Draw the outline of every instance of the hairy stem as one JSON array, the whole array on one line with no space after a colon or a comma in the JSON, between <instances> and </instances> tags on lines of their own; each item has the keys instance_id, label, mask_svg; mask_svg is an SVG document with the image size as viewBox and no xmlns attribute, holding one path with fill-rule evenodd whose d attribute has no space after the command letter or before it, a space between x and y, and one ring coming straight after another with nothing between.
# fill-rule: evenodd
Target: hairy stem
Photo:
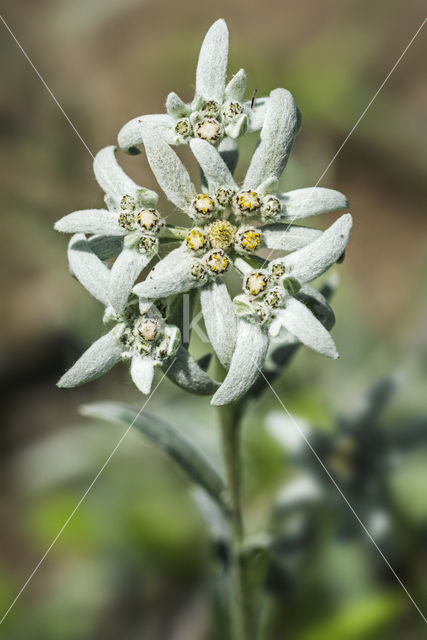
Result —
<instances>
[{"instance_id":1,"label":"hairy stem","mask_svg":"<svg viewBox=\"0 0 427 640\"><path fill-rule=\"evenodd\" d=\"M224 462L229 493L230 510L229 515L231 539L230 555L232 580L232 590L230 601L233 640L249 640L251 636L251 615L249 597L249 586L246 580L246 570L244 561L240 553L244 539L244 530L241 501L241 492L240 409L239 404L231 404L219 407L221 425Z\"/></svg>"}]
</instances>

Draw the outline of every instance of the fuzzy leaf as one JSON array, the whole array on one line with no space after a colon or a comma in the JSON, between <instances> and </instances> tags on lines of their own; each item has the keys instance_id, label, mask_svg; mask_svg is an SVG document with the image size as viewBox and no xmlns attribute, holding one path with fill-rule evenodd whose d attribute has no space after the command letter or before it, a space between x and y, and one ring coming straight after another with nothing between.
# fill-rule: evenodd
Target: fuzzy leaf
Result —
<instances>
[{"instance_id":1,"label":"fuzzy leaf","mask_svg":"<svg viewBox=\"0 0 427 640\"><path fill-rule=\"evenodd\" d=\"M244 96L246 88L246 74L244 69L240 69L231 79L227 85L225 89L225 98L230 101L234 101L241 102Z\"/></svg>"},{"instance_id":2,"label":"fuzzy leaf","mask_svg":"<svg viewBox=\"0 0 427 640\"><path fill-rule=\"evenodd\" d=\"M176 93L172 92L168 94L166 101L166 109L169 115L175 118L181 118L189 115L192 109L185 103L182 100Z\"/></svg>"},{"instance_id":3,"label":"fuzzy leaf","mask_svg":"<svg viewBox=\"0 0 427 640\"><path fill-rule=\"evenodd\" d=\"M286 302L286 308L277 312L284 327L297 338L301 342L312 349L324 355L334 359L338 358L338 353L334 342L329 333L309 309L301 302L294 298L290 297Z\"/></svg>"},{"instance_id":4,"label":"fuzzy leaf","mask_svg":"<svg viewBox=\"0 0 427 640\"><path fill-rule=\"evenodd\" d=\"M167 371L167 376L178 386L191 393L203 395L209 395L215 392L219 385L216 381L212 380L208 375L197 363L185 347L180 346L171 363L167 362L163 367L164 371Z\"/></svg>"},{"instance_id":5,"label":"fuzzy leaf","mask_svg":"<svg viewBox=\"0 0 427 640\"><path fill-rule=\"evenodd\" d=\"M252 100L245 102L243 106L246 114L248 118L248 132L252 132L257 131L262 128L264 122L268 104L269 97L262 97L254 100L252 105Z\"/></svg>"},{"instance_id":6,"label":"fuzzy leaf","mask_svg":"<svg viewBox=\"0 0 427 640\"><path fill-rule=\"evenodd\" d=\"M137 284L132 290L140 297L155 299L189 291L191 289L202 285L203 282L195 280L190 273L190 268L192 259L188 252L181 246L168 254L158 263L154 267L143 282Z\"/></svg>"},{"instance_id":7,"label":"fuzzy leaf","mask_svg":"<svg viewBox=\"0 0 427 640\"><path fill-rule=\"evenodd\" d=\"M109 280L110 272L106 266L96 255L92 250L86 238L83 234L75 234L70 241L68 247L68 259L71 272L88 291L94 297L106 306L109 304L108 293Z\"/></svg>"},{"instance_id":8,"label":"fuzzy leaf","mask_svg":"<svg viewBox=\"0 0 427 640\"><path fill-rule=\"evenodd\" d=\"M153 257L153 253L142 253L130 248L124 248L114 263L111 269L108 292L109 302L120 316L126 305L132 288L136 280L141 272Z\"/></svg>"},{"instance_id":9,"label":"fuzzy leaf","mask_svg":"<svg viewBox=\"0 0 427 640\"><path fill-rule=\"evenodd\" d=\"M148 395L151 390L154 374L154 361L149 357L143 357L137 354L132 357L130 369L131 376L133 381L136 386L143 394Z\"/></svg>"},{"instance_id":10,"label":"fuzzy leaf","mask_svg":"<svg viewBox=\"0 0 427 640\"><path fill-rule=\"evenodd\" d=\"M202 288L200 296L201 306L208 337L217 356L223 366L228 369L236 344L237 320L234 312L234 308L226 284L214 282L209 285Z\"/></svg>"},{"instance_id":11,"label":"fuzzy leaf","mask_svg":"<svg viewBox=\"0 0 427 640\"><path fill-rule=\"evenodd\" d=\"M228 41L229 37L227 25L223 19L219 19L209 29L205 37L200 50L196 73L196 94L201 96L205 101L212 100L222 103L225 86L228 58Z\"/></svg>"},{"instance_id":12,"label":"fuzzy leaf","mask_svg":"<svg viewBox=\"0 0 427 640\"><path fill-rule=\"evenodd\" d=\"M118 223L117 214L104 209L90 209L88 210L82 210L71 213L65 216L56 222L54 226L55 230L65 233L74 233L95 234L121 236L127 233Z\"/></svg>"},{"instance_id":13,"label":"fuzzy leaf","mask_svg":"<svg viewBox=\"0 0 427 640\"><path fill-rule=\"evenodd\" d=\"M294 220L315 215L346 210L349 205L347 198L341 193L331 189L316 187L297 189L289 192L277 194L282 206L281 219Z\"/></svg>"},{"instance_id":14,"label":"fuzzy leaf","mask_svg":"<svg viewBox=\"0 0 427 640\"><path fill-rule=\"evenodd\" d=\"M142 128L144 124L150 127L169 144L176 144L176 139L175 126L176 122L174 118L167 114L153 114L149 115L145 115L134 118L123 126L118 135L118 143L121 149L126 153L133 155L140 153L139 146L143 145Z\"/></svg>"},{"instance_id":15,"label":"fuzzy leaf","mask_svg":"<svg viewBox=\"0 0 427 640\"><path fill-rule=\"evenodd\" d=\"M239 156L239 150L238 146L236 142L230 138L225 137L218 146L218 151L228 168L231 174L233 174L236 168L238 162Z\"/></svg>"},{"instance_id":16,"label":"fuzzy leaf","mask_svg":"<svg viewBox=\"0 0 427 640\"><path fill-rule=\"evenodd\" d=\"M101 376L108 371L120 360L121 354L121 349L117 341L113 335L113 330L100 338L90 346L76 362L61 378L56 385L61 388L72 388L84 384Z\"/></svg>"},{"instance_id":17,"label":"fuzzy leaf","mask_svg":"<svg viewBox=\"0 0 427 640\"><path fill-rule=\"evenodd\" d=\"M216 405L221 405L229 403L239 398L248 391L257 378L263 365L267 350L269 341L267 333L260 326L242 319L238 322L236 346L227 375L221 386L212 398L211 404Z\"/></svg>"},{"instance_id":18,"label":"fuzzy leaf","mask_svg":"<svg viewBox=\"0 0 427 640\"><path fill-rule=\"evenodd\" d=\"M224 482L204 453L180 431L159 417L144 411L139 413L138 410L126 405L111 402L84 404L80 410L83 415L104 420L115 423L121 424L127 427L133 423L133 427L137 430L178 465L191 480L205 489L218 505L224 508L223 496L225 489Z\"/></svg>"},{"instance_id":19,"label":"fuzzy leaf","mask_svg":"<svg viewBox=\"0 0 427 640\"><path fill-rule=\"evenodd\" d=\"M312 228L301 226L291 225L284 223L273 223L264 225L260 229L262 232L262 246L272 249L291 251L295 251L304 247L309 244L322 235L322 231Z\"/></svg>"},{"instance_id":20,"label":"fuzzy leaf","mask_svg":"<svg viewBox=\"0 0 427 640\"><path fill-rule=\"evenodd\" d=\"M226 164L216 149L206 141L198 139L193 139L190 143L190 147L202 170L207 181L209 190L212 194L220 187L228 187L234 189L238 188Z\"/></svg>"},{"instance_id":21,"label":"fuzzy leaf","mask_svg":"<svg viewBox=\"0 0 427 640\"><path fill-rule=\"evenodd\" d=\"M196 192L195 188L191 181L190 177L182 162L170 146L156 133L144 126L142 134L148 161L155 176L160 186L170 201L182 210L188 212L189 207Z\"/></svg>"},{"instance_id":22,"label":"fuzzy leaf","mask_svg":"<svg viewBox=\"0 0 427 640\"><path fill-rule=\"evenodd\" d=\"M287 275L295 278L302 283L309 282L320 276L341 257L347 245L352 225L352 218L350 214L346 214L342 216L332 225L315 241L303 248L287 256L276 261L284 265Z\"/></svg>"},{"instance_id":23,"label":"fuzzy leaf","mask_svg":"<svg viewBox=\"0 0 427 640\"><path fill-rule=\"evenodd\" d=\"M275 180L279 179L286 165L300 122L298 110L291 94L286 89L276 89L271 92L267 107L263 126L260 135L260 142L253 155L243 185L244 189L256 189L261 183L270 178Z\"/></svg>"},{"instance_id":24,"label":"fuzzy leaf","mask_svg":"<svg viewBox=\"0 0 427 640\"><path fill-rule=\"evenodd\" d=\"M90 247L100 260L108 260L117 257L122 250L123 246L123 237L118 236L96 235L88 239L88 242Z\"/></svg>"},{"instance_id":25,"label":"fuzzy leaf","mask_svg":"<svg viewBox=\"0 0 427 640\"><path fill-rule=\"evenodd\" d=\"M135 201L146 206L156 206L158 198L157 193L139 186L125 173L118 163L115 154L116 150L116 146L108 146L97 153L95 157L93 165L95 176L99 184L104 191L114 203L116 208L119 209L122 198L126 195L133 197Z\"/></svg>"}]
</instances>

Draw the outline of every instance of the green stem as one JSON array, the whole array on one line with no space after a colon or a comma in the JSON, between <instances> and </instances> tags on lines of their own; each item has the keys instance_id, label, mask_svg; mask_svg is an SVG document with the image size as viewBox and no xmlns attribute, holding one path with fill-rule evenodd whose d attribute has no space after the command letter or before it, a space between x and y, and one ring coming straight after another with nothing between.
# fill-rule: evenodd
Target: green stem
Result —
<instances>
[{"instance_id":1,"label":"green stem","mask_svg":"<svg viewBox=\"0 0 427 640\"><path fill-rule=\"evenodd\" d=\"M231 541L230 556L231 554L232 591L230 599L232 630L233 640L249 640L251 636L250 626L251 616L249 597L249 586L246 579L246 567L242 556L240 552L244 541L244 530L241 501L241 471L240 430L240 407L236 403L219 407L221 424L223 453L229 496L230 509L229 514Z\"/></svg>"}]
</instances>

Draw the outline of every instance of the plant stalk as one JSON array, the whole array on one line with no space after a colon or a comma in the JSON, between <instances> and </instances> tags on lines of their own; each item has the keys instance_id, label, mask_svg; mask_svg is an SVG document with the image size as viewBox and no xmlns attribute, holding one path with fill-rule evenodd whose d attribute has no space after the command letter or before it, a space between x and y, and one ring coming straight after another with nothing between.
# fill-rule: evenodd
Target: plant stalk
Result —
<instances>
[{"instance_id":1,"label":"plant stalk","mask_svg":"<svg viewBox=\"0 0 427 640\"><path fill-rule=\"evenodd\" d=\"M230 608L233 640L251 640L251 609L249 593L249 587L247 583L245 562L240 553L244 540L244 529L241 500L241 453L240 406L235 403L219 407L221 426L224 463L229 494L229 519L231 538L230 552L231 574L231 587Z\"/></svg>"}]
</instances>

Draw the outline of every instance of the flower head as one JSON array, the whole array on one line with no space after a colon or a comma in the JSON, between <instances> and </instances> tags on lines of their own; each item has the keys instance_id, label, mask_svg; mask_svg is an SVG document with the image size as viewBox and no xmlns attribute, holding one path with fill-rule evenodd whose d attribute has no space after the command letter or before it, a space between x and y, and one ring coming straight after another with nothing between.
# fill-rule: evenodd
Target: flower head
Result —
<instances>
[{"instance_id":1,"label":"flower head","mask_svg":"<svg viewBox=\"0 0 427 640\"><path fill-rule=\"evenodd\" d=\"M176 93L169 93L166 102L166 114L147 115L135 118L126 124L119 133L119 144L126 152L133 153L138 151L137 147L143 143L140 124L146 124L157 131L170 144L187 144L193 138L204 140L216 146L226 137L236 139L248 131L257 131L262 125L268 100L264 98L244 102L244 97L246 86L246 75L243 69L237 72L226 85L226 79L228 56L228 29L224 20L217 20L210 28L205 37L200 51L196 73L196 91L193 101L189 104L184 103Z\"/></svg>"}]
</instances>

